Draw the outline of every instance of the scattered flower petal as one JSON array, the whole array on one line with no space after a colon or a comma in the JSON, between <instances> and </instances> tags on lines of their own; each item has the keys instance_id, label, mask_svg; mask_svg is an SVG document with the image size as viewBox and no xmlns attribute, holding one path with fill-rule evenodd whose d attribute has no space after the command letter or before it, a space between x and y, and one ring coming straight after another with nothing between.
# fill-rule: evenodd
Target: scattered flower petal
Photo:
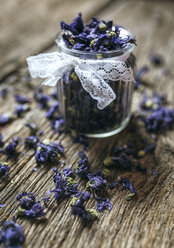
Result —
<instances>
[{"instance_id":1,"label":"scattered flower petal","mask_svg":"<svg viewBox=\"0 0 174 248\"><path fill-rule=\"evenodd\" d=\"M13 221L6 221L8 222L4 222L0 233L0 243L4 244L3 245L3 247L12 248L22 248L22 246L25 240L24 231L23 233L22 227L15 222Z\"/></svg>"}]
</instances>

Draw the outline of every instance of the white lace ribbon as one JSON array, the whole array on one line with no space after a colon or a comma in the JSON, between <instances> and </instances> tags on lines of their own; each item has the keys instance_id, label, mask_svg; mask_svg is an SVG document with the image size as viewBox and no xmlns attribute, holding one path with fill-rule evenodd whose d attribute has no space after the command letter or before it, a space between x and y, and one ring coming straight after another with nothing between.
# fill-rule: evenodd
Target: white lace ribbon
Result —
<instances>
[{"instance_id":1,"label":"white lace ribbon","mask_svg":"<svg viewBox=\"0 0 174 248\"><path fill-rule=\"evenodd\" d=\"M29 71L32 78L46 78L46 80L41 84L51 86L55 86L59 80L70 69L74 68L75 72L78 76L83 88L88 92L93 99L97 100L97 105L99 109L103 109L113 101L116 97L116 95L110 86L105 80L119 81L119 80L127 82L134 81L134 79L131 68L126 65L125 61L129 55L128 53L126 57L121 56L118 61L114 59L90 60L86 60L65 54L57 52L47 53L28 57L27 60Z\"/></svg>"}]
</instances>

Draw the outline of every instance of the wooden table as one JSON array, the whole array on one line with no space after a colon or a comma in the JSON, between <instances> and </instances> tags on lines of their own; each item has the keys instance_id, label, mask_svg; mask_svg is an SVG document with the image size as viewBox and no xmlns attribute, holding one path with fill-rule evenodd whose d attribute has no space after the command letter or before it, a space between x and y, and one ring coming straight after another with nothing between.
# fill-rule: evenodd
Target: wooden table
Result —
<instances>
[{"instance_id":1,"label":"wooden table","mask_svg":"<svg viewBox=\"0 0 174 248\"><path fill-rule=\"evenodd\" d=\"M32 97L34 89L40 84L41 80L34 80L28 85L26 78L28 74L25 60L27 56L46 50L56 50L54 39L59 27L60 20L71 21L81 10L86 21L92 16L96 16L105 20L112 19L117 23L128 28L136 35L138 45L135 52L138 67L148 63L148 56L154 52L162 54L165 58L165 68L171 71L167 76L162 76L161 69L152 69L146 78L148 91L156 90L161 93L167 93L169 101L174 105L174 75L173 71L174 65L174 1L116 1L102 0L98 1L88 0L57 0L41 1L1 0L0 32L0 79L1 83L0 89L7 87L10 91L6 100L0 100L1 107L0 112L13 111L16 104L13 97L14 91ZM109 197L113 206L112 212L105 211L99 215L99 219L91 225L86 225L77 218L71 215L69 200L65 200L58 204L53 199L47 210L45 221L32 221L19 218L18 223L22 225L26 238L24 247L45 248L53 247L58 248L87 248L154 247L172 247L172 222L173 208L172 203L174 148L174 130L158 134L157 146L154 154L148 155L143 158L143 165L150 171L157 170L157 175L144 175L138 172L125 172L115 171L114 179L121 175L128 177L133 181L138 193L137 198L129 202L125 200L127 192L116 189L109 193ZM17 194L23 191L34 192L40 201L44 196L46 191L53 188L52 171L49 167L39 166L37 172L32 171L37 166L32 151L24 155L24 148L21 141L18 149L19 155L15 161L9 160L10 168L10 180L0 180L0 202L6 205L0 209L0 223L5 219L11 219L18 205L15 199ZM42 111L37 106L36 102L32 101L31 109L23 118L19 118L0 130L6 143L14 136L23 138L29 135L28 129L24 125L28 122L35 122L44 132L42 138L48 138L52 140L61 141L65 148L66 165L75 167L78 160L78 151L82 149L81 144L73 144L69 136L64 134L58 134L54 135ZM114 145L122 144L135 135L130 132L130 127L137 124L132 121L128 128L120 134L110 138L98 140L90 139L87 153L91 168L102 168L102 161ZM149 137L144 131L144 129L137 126L137 137ZM87 207L95 207L95 202L90 200ZM135 102L139 100L139 95L137 92L134 97ZM6 155L1 156L1 161L7 161ZM80 182L80 187L84 188L83 183Z\"/></svg>"}]
</instances>

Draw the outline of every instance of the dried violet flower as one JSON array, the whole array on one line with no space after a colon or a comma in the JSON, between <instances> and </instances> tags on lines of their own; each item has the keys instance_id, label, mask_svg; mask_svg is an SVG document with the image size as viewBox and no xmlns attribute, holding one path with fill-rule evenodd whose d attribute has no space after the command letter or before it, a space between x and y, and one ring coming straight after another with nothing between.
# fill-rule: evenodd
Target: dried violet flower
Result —
<instances>
[{"instance_id":1,"label":"dried violet flower","mask_svg":"<svg viewBox=\"0 0 174 248\"><path fill-rule=\"evenodd\" d=\"M16 116L18 117L22 117L24 113L25 113L30 110L30 106L27 104L22 104L18 105L15 109L14 114L18 115Z\"/></svg>"},{"instance_id":2,"label":"dried violet flower","mask_svg":"<svg viewBox=\"0 0 174 248\"><path fill-rule=\"evenodd\" d=\"M105 181L104 176L103 174L99 169L96 173L92 174L89 173L87 176L90 181L89 181L87 185L92 189L94 190L98 190L96 191L102 190L106 188L106 179Z\"/></svg>"},{"instance_id":3,"label":"dried violet flower","mask_svg":"<svg viewBox=\"0 0 174 248\"><path fill-rule=\"evenodd\" d=\"M37 136L33 135L34 136L30 136L25 138L23 143L26 149L27 148L36 150L37 146L38 141L39 143L39 138Z\"/></svg>"},{"instance_id":4,"label":"dried violet flower","mask_svg":"<svg viewBox=\"0 0 174 248\"><path fill-rule=\"evenodd\" d=\"M63 197L66 196L66 197L78 192L77 188L78 186L78 184L73 180L74 178L75 173L73 172L71 168L67 168L63 170L63 174L59 172L60 171L56 168L53 169L53 170L55 174L53 176L53 180L55 184L55 186L53 190L50 192L54 192L54 197L57 201L58 200Z\"/></svg>"},{"instance_id":5,"label":"dried violet flower","mask_svg":"<svg viewBox=\"0 0 174 248\"><path fill-rule=\"evenodd\" d=\"M9 177L9 173L8 175L10 168L11 167L9 167L7 162L0 162L0 177L5 176L5 177Z\"/></svg>"},{"instance_id":6,"label":"dried violet flower","mask_svg":"<svg viewBox=\"0 0 174 248\"><path fill-rule=\"evenodd\" d=\"M11 122L13 118L13 115L11 113L7 112L6 112L0 115L0 126L3 125L4 125Z\"/></svg>"},{"instance_id":7,"label":"dried violet flower","mask_svg":"<svg viewBox=\"0 0 174 248\"><path fill-rule=\"evenodd\" d=\"M83 152L85 151L81 151L80 150L79 155L80 160L79 160L77 165L76 168L76 172L79 176L80 177L84 179L86 179L89 172L89 165L87 157L85 153Z\"/></svg>"},{"instance_id":8,"label":"dried violet flower","mask_svg":"<svg viewBox=\"0 0 174 248\"><path fill-rule=\"evenodd\" d=\"M167 104L167 102L166 95L160 95L155 92L153 95L153 97L150 97L146 95L143 96L143 99L140 104L140 107L142 110L153 111L160 109L161 107Z\"/></svg>"},{"instance_id":9,"label":"dried violet flower","mask_svg":"<svg viewBox=\"0 0 174 248\"><path fill-rule=\"evenodd\" d=\"M122 190L124 190L129 189L131 193L137 194L137 193L134 187L132 182L127 178L118 178L118 181L121 185L122 183L123 188L122 186Z\"/></svg>"},{"instance_id":10,"label":"dried violet flower","mask_svg":"<svg viewBox=\"0 0 174 248\"><path fill-rule=\"evenodd\" d=\"M43 140L45 141L41 142L37 145L37 149L35 154L35 158L38 163L43 164L51 163L55 162L59 160L63 154L64 150L64 148L60 143L52 142L48 141L50 140Z\"/></svg>"},{"instance_id":11,"label":"dried violet flower","mask_svg":"<svg viewBox=\"0 0 174 248\"><path fill-rule=\"evenodd\" d=\"M53 118L50 123L51 128L53 129L54 133L63 132L64 130L64 125L63 127L64 121L64 119L58 116L54 118Z\"/></svg>"},{"instance_id":12,"label":"dried violet flower","mask_svg":"<svg viewBox=\"0 0 174 248\"><path fill-rule=\"evenodd\" d=\"M120 35L120 27L116 25L114 27L112 21L105 22L105 21L96 19L98 18L93 17L91 21L85 25L83 23L82 16L80 12L77 17L74 19L72 23L68 25L63 20L61 23L61 29L63 30L62 35L62 37L67 47L78 50L89 51L89 52L100 51L108 51L116 49L119 49L126 46L128 43L132 43L136 44L136 40L137 39L128 37L124 38L123 39Z\"/></svg>"},{"instance_id":13,"label":"dried violet flower","mask_svg":"<svg viewBox=\"0 0 174 248\"><path fill-rule=\"evenodd\" d=\"M151 114L146 117L147 116L141 116L140 118L145 124L145 128L146 126L147 131L151 132L163 130L167 130L172 128L174 124L174 109L169 109L165 107L161 107L161 108L157 110L152 112Z\"/></svg>"},{"instance_id":14,"label":"dried violet flower","mask_svg":"<svg viewBox=\"0 0 174 248\"><path fill-rule=\"evenodd\" d=\"M19 94L15 94L14 97L17 103L22 104L30 103L32 101L30 99L26 97Z\"/></svg>"},{"instance_id":15,"label":"dried violet flower","mask_svg":"<svg viewBox=\"0 0 174 248\"><path fill-rule=\"evenodd\" d=\"M24 233L22 227L20 225L13 221L7 221L3 223L2 228L0 234L0 243L2 243L4 248L22 248L23 242L24 244L25 238Z\"/></svg>"},{"instance_id":16,"label":"dried violet flower","mask_svg":"<svg viewBox=\"0 0 174 248\"><path fill-rule=\"evenodd\" d=\"M112 210L112 204L111 204L109 199L107 198L103 198L99 197L96 195L95 194L95 198L97 201L97 209L99 212L103 212L104 209L108 209L109 211Z\"/></svg>"},{"instance_id":17,"label":"dried violet flower","mask_svg":"<svg viewBox=\"0 0 174 248\"><path fill-rule=\"evenodd\" d=\"M0 152L4 153L5 154L10 158L13 158L17 153L16 148L19 142L19 138L12 138L12 141L8 143L5 147L6 148L1 149Z\"/></svg>"},{"instance_id":18,"label":"dried violet flower","mask_svg":"<svg viewBox=\"0 0 174 248\"><path fill-rule=\"evenodd\" d=\"M34 92L34 99L39 103L39 107L42 109L46 109L48 107L48 103L51 99L51 98L42 92L42 89L38 89L38 90Z\"/></svg>"},{"instance_id":19,"label":"dried violet flower","mask_svg":"<svg viewBox=\"0 0 174 248\"><path fill-rule=\"evenodd\" d=\"M48 119L52 119L54 116L54 114L58 112L58 106L59 106L58 102L57 102L53 104L48 111L48 113L47 111L45 115Z\"/></svg>"},{"instance_id":20,"label":"dried violet flower","mask_svg":"<svg viewBox=\"0 0 174 248\"><path fill-rule=\"evenodd\" d=\"M21 194L17 195L16 199L19 201L20 206L17 211L17 215L24 216L30 218L37 218L41 217L45 215L44 209L46 209L42 206L41 206L40 202L36 202L35 194L33 193L22 192Z\"/></svg>"},{"instance_id":21,"label":"dried violet flower","mask_svg":"<svg viewBox=\"0 0 174 248\"><path fill-rule=\"evenodd\" d=\"M80 197L74 197L71 201L71 206L72 214L80 217L83 221L87 222L90 221L95 220L98 216L97 212L93 209L86 209L84 205L85 202L90 199L90 194L87 190L86 192L82 192Z\"/></svg>"}]
</instances>

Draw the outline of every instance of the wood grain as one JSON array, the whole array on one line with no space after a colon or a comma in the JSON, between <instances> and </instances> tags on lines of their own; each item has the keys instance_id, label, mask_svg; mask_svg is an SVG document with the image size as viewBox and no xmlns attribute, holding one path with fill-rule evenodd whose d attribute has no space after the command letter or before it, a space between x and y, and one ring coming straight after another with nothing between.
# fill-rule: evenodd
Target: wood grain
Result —
<instances>
[{"instance_id":1,"label":"wood grain","mask_svg":"<svg viewBox=\"0 0 174 248\"><path fill-rule=\"evenodd\" d=\"M174 129L165 133L161 133L158 137L157 147L154 154L145 156L142 163L148 170L148 176L138 172L123 172L114 170L110 179L114 180L119 176L127 176L133 181L138 193L137 198L129 202L125 200L126 192L116 189L108 194L114 209L110 212L106 211L99 215L99 219L91 225L84 225L79 219L72 216L68 199L57 204L53 199L47 210L46 219L42 221L32 221L24 219L17 219L23 227L26 237L25 247L46 248L52 247L71 248L116 248L139 248L154 247L167 248L172 247L173 221L173 189ZM0 86L0 89L8 86L10 92L8 98L0 102L1 112L14 111L15 103L13 97L14 92L20 92L32 98L33 90L40 84L40 80L33 80L29 86L26 81L27 69L22 62L28 54L35 53L47 48L54 50L56 46L52 46L54 37L57 31L57 16L68 21L77 13L76 8L86 13L85 18L88 19L92 13L103 19L112 19L118 23L131 29L137 36L138 45L135 52L137 56L138 66L148 64L148 57L153 52L158 52L166 57L164 68L171 72L165 77L160 69L152 68L147 76L147 91L157 90L161 93L166 93L170 101L174 107L174 76L173 71L174 63L172 53L174 49L173 41L174 37L174 5L172 1L114 1L104 8L105 0L99 5L91 1L81 2L77 0L72 2L71 8L67 11L70 1L66 1L37 1L33 7L33 2L14 1L12 7L22 9L18 13L21 19L15 21L16 14L8 8L9 1L3 1L9 16L10 32L6 33L5 27L8 23L1 23L3 31L4 50L8 51L7 56L1 48L0 55L4 57L4 67L1 60L0 68L3 72L2 76L4 79ZM53 187L51 168L42 166L34 173L33 168L37 167L32 151L22 154L24 149L21 141L18 149L19 155L15 161L9 161L11 167L9 180L0 181L0 203L4 203L5 207L0 210L0 223L6 218L10 219L18 206L15 196L24 190L36 193L38 199L41 200L45 196L45 192ZM53 135L49 123L44 116L44 111L39 110L34 100L31 105L31 110L21 119L16 120L1 130L6 142L14 136L23 138L29 135L28 129L23 125L29 121L34 121L44 132L43 137L62 142L65 147L65 157L66 165L75 167L78 160L78 151L83 147L78 144L72 144L70 137L64 134ZM87 153L91 169L102 168L102 161L114 145L123 144L128 140L136 136L150 138L141 126L132 121L128 127L121 133L113 137L99 140L90 139ZM12 65L15 72L8 76L9 70L5 69L8 64ZM134 109L139 99L139 93L134 94ZM11 33L14 28L14 44L10 46ZM86 206L95 208L95 202L91 199ZM18 39L19 31L17 22L21 24L22 35ZM138 127L136 134L132 134L130 130L134 126ZM40 24L35 26L30 23L32 19ZM84 189L83 182L79 181L81 189ZM150 173L154 170L158 171L156 175ZM44 10L45 6L49 6L50 10ZM1 160L7 160L5 156L1 156ZM29 37L27 43L25 37ZM61 163L57 166L61 169ZM27 24L28 29L24 28Z\"/></svg>"}]
</instances>

